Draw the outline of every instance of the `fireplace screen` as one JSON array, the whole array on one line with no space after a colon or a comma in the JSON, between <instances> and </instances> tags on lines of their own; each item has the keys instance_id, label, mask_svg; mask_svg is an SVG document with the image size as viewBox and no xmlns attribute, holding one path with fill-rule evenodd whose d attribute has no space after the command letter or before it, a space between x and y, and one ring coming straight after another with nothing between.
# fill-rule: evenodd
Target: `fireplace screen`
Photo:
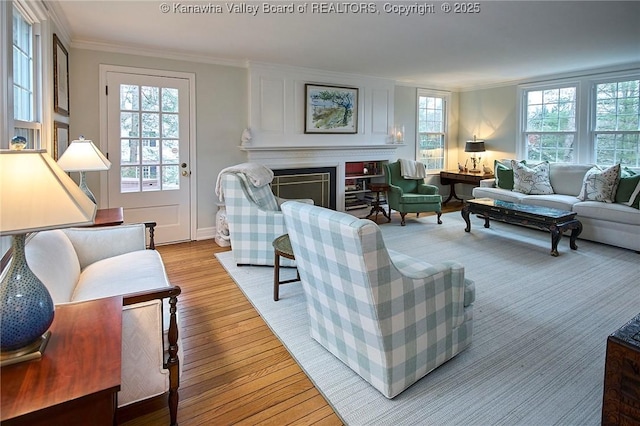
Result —
<instances>
[{"instance_id":1,"label":"fireplace screen","mask_svg":"<svg viewBox=\"0 0 640 426\"><path fill-rule=\"evenodd\" d=\"M313 199L315 205L330 208L335 210L336 206L335 185L335 168L308 168L306 169L288 169L274 170L274 178L271 184L274 194L279 197L287 199Z\"/></svg>"}]
</instances>

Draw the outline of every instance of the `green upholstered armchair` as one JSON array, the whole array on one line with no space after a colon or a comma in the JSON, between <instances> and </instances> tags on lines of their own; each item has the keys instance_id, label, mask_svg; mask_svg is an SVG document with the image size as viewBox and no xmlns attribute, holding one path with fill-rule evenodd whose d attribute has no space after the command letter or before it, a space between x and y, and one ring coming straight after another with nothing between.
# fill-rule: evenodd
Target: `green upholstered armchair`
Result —
<instances>
[{"instance_id":1,"label":"green upholstered armchair","mask_svg":"<svg viewBox=\"0 0 640 426\"><path fill-rule=\"evenodd\" d=\"M438 225L442 223L441 218L441 204L442 200L437 186L424 184L422 179L406 179L402 176L400 162L398 161L384 165L386 182L389 186L387 197L387 201L390 207L400 213L401 217L401 225L405 226L405 217L407 213L417 213L417 217L422 212L436 212Z\"/></svg>"}]
</instances>

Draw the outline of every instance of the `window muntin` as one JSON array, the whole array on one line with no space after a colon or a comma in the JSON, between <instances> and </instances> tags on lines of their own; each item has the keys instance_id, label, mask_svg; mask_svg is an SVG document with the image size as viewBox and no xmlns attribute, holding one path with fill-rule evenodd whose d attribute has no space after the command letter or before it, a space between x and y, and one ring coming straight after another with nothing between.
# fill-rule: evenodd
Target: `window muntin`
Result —
<instances>
[{"instance_id":1,"label":"window muntin","mask_svg":"<svg viewBox=\"0 0 640 426\"><path fill-rule=\"evenodd\" d=\"M575 144L577 133L576 117L577 105L577 86L572 86L536 90L527 90L524 96L525 100L526 116L524 126L525 148L525 159L533 161L568 162L574 162Z\"/></svg>"},{"instance_id":2,"label":"window muntin","mask_svg":"<svg viewBox=\"0 0 640 426\"><path fill-rule=\"evenodd\" d=\"M174 88L120 84L120 94L121 174L120 193L175 190L180 189L179 176L179 112L178 108L179 92Z\"/></svg>"},{"instance_id":3,"label":"window muntin","mask_svg":"<svg viewBox=\"0 0 640 426\"><path fill-rule=\"evenodd\" d=\"M593 132L595 161L597 165L610 166L619 163L623 166L634 167L640 167L640 79L627 80L598 83L594 85L595 94L593 107L594 111L594 127Z\"/></svg>"},{"instance_id":4,"label":"window muntin","mask_svg":"<svg viewBox=\"0 0 640 426\"><path fill-rule=\"evenodd\" d=\"M39 65L39 36L36 24L13 3L12 9L12 54L10 58L11 64L13 85L9 88L12 92L13 104L12 118L13 124L13 136L24 136L28 143L27 148L39 148L41 136L41 117L38 84L38 77L42 72Z\"/></svg>"},{"instance_id":5,"label":"window muntin","mask_svg":"<svg viewBox=\"0 0 640 426\"><path fill-rule=\"evenodd\" d=\"M444 170L444 159L446 135L446 99L442 96L435 96L428 94L419 94L417 107L418 112L417 153L417 160L423 163L428 171Z\"/></svg>"}]
</instances>

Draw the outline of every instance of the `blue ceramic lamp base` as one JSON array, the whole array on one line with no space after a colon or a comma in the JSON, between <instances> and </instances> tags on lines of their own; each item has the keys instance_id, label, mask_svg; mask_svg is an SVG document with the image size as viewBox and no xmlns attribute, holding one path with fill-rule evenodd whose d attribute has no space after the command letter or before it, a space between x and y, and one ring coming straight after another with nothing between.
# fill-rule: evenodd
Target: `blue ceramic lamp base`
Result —
<instances>
[{"instance_id":1,"label":"blue ceramic lamp base","mask_svg":"<svg viewBox=\"0 0 640 426\"><path fill-rule=\"evenodd\" d=\"M13 236L12 249L12 260L8 271L0 284L0 356L3 366L6 360L22 357L44 349L47 340L42 338L52 323L54 316L54 306L53 301L47 289L31 270L27 264L25 253L25 234Z\"/></svg>"}]
</instances>

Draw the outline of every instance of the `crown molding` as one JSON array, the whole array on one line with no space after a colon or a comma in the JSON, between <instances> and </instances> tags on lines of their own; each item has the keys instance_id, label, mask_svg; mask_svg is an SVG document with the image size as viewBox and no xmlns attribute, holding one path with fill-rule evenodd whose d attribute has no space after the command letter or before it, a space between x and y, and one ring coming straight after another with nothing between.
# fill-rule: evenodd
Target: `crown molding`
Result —
<instances>
[{"instance_id":1,"label":"crown molding","mask_svg":"<svg viewBox=\"0 0 640 426\"><path fill-rule=\"evenodd\" d=\"M86 40L76 39L71 42L71 47L79 49L90 50L133 55L167 59L181 61L193 62L227 66L244 68L248 68L248 62L245 60L235 60L222 58L218 58L204 55L173 51L162 50L138 46L122 45Z\"/></svg>"}]
</instances>

